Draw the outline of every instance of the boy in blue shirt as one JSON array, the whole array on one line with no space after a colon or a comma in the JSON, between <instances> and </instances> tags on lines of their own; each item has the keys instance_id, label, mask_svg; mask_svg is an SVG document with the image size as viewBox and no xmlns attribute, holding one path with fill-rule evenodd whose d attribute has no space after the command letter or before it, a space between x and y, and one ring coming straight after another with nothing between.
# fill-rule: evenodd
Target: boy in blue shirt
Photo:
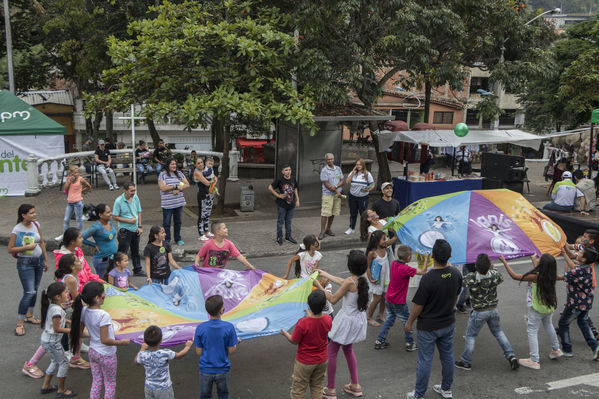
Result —
<instances>
[{"instance_id":1,"label":"boy in blue shirt","mask_svg":"<svg viewBox=\"0 0 599 399\"><path fill-rule=\"evenodd\" d=\"M135 363L144 366L146 375L144 391L146 399L170 399L174 397L168 362L171 360L181 358L188 352L192 345L192 341L187 341L184 348L180 351L176 353L168 349L161 349L160 345L162 341L162 331L158 326L152 325L147 328L144 332L144 342L135 358Z\"/></svg>"},{"instance_id":2,"label":"boy in blue shirt","mask_svg":"<svg viewBox=\"0 0 599 399\"><path fill-rule=\"evenodd\" d=\"M206 299L205 304L205 308L209 315L209 320L198 325L194 335L194 344L196 347L196 352L200 357L199 365L200 387L200 399L212 399L212 387L215 382L219 399L229 399L228 381L230 372L230 363L228 356L236 350L237 344L242 341L237 337L235 329L231 323L221 320L221 317L224 312L224 305L223 298L219 295L215 295Z\"/></svg>"}]
</instances>

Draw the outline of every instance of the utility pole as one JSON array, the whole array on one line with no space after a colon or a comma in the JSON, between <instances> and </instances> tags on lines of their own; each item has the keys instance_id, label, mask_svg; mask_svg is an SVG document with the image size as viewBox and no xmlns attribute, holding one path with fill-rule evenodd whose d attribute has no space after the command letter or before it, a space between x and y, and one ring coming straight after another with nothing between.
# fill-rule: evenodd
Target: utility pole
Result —
<instances>
[{"instance_id":1,"label":"utility pole","mask_svg":"<svg viewBox=\"0 0 599 399\"><path fill-rule=\"evenodd\" d=\"M13 69L12 46L12 40L10 20L10 16L9 5L8 0L3 0L4 10L5 27L6 41L7 57L8 71L9 89L11 93L15 94L14 72Z\"/></svg>"}]
</instances>

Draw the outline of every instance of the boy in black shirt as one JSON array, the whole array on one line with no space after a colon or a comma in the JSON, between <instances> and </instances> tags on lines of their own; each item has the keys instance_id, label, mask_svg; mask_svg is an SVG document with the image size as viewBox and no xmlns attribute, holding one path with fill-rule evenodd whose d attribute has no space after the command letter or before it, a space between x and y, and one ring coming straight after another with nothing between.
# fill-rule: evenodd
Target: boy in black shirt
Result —
<instances>
[{"instance_id":1,"label":"boy in black shirt","mask_svg":"<svg viewBox=\"0 0 599 399\"><path fill-rule=\"evenodd\" d=\"M409 318L405 326L405 332L412 332L412 323L418 318L417 332L418 352L417 374L415 390L407 394L407 398L423 398L426 392L430 375L435 346L438 347L442 368L442 383L433 386L433 390L444 398L452 398L451 386L453 382L454 368L454 348L455 324L454 307L462 285L462 275L455 267L448 265L448 261L451 256L451 246L447 241L438 239L435 243L432 252L434 267L422 277L417 291L412 300L414 304Z\"/></svg>"},{"instance_id":2,"label":"boy in black shirt","mask_svg":"<svg viewBox=\"0 0 599 399\"><path fill-rule=\"evenodd\" d=\"M282 177L275 180L269 185L268 189L276 198L278 216L277 221L277 243L282 246L283 242L282 227L284 222L286 232L285 239L294 244L298 242L292 237L292 220L295 208L300 206L298 191L298 184L295 178L291 176L291 165L285 164L282 169Z\"/></svg>"}]
</instances>

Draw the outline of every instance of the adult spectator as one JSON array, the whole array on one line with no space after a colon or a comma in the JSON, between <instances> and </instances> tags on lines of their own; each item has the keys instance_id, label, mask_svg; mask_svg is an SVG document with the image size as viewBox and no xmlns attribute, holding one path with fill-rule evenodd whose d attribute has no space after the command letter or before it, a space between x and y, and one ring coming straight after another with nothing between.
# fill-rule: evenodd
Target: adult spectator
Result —
<instances>
[{"instance_id":1,"label":"adult spectator","mask_svg":"<svg viewBox=\"0 0 599 399\"><path fill-rule=\"evenodd\" d=\"M93 140L92 139L88 137L82 145L82 147L81 151L85 152L94 150ZM88 156L84 158L83 164L85 168L87 174L91 174L92 172L92 160L94 159L89 156Z\"/></svg>"},{"instance_id":2,"label":"adult spectator","mask_svg":"<svg viewBox=\"0 0 599 399\"><path fill-rule=\"evenodd\" d=\"M17 258L17 269L20 281L23 288L23 295L19 303L18 310L18 317L15 331L15 335L20 336L25 335L24 323L40 324L40 320L34 317L33 312L36 301L38 288L44 271L47 271L48 265L47 255L39 224L36 220L37 216L36 211L34 206L29 204L22 204L18 209L18 215L17 224L13 227L8 244L8 252Z\"/></svg>"},{"instance_id":3,"label":"adult spectator","mask_svg":"<svg viewBox=\"0 0 599 399\"><path fill-rule=\"evenodd\" d=\"M116 148L114 144L108 136L105 140L105 144L107 149L110 150L115 150Z\"/></svg>"},{"instance_id":4,"label":"adult spectator","mask_svg":"<svg viewBox=\"0 0 599 399\"><path fill-rule=\"evenodd\" d=\"M148 149L147 145L144 140L140 140L138 146L135 151L136 166L141 176L142 183L146 184L145 183L145 177L153 172L153 170L149 162L150 153Z\"/></svg>"},{"instance_id":5,"label":"adult spectator","mask_svg":"<svg viewBox=\"0 0 599 399\"><path fill-rule=\"evenodd\" d=\"M203 175L204 165L204 160L200 157L195 159L195 166L192 174L192 178L197 187L198 217L197 225L198 229L199 240L204 242L210 240L210 235L211 237L209 222L213 204L213 199L209 192L210 181Z\"/></svg>"},{"instance_id":6,"label":"adult spectator","mask_svg":"<svg viewBox=\"0 0 599 399\"><path fill-rule=\"evenodd\" d=\"M420 174L425 174L429 173L431 165L434 163L434 155L430 146L426 145L421 145L421 151L425 152L425 156L420 159L424 159L425 160L421 163L419 168Z\"/></svg>"},{"instance_id":7,"label":"adult spectator","mask_svg":"<svg viewBox=\"0 0 599 399\"><path fill-rule=\"evenodd\" d=\"M143 232L142 223L142 208L138 197L136 194L136 186L131 182L126 182L123 187L124 193L115 200L112 213L113 217L117 222L118 234L117 232L118 244L118 251L127 254L130 248L133 267L134 276L145 276L141 266L139 250L139 244L140 236Z\"/></svg>"},{"instance_id":8,"label":"adult spectator","mask_svg":"<svg viewBox=\"0 0 599 399\"><path fill-rule=\"evenodd\" d=\"M97 166L97 170L101 175L111 191L119 188L116 182L116 177L114 172L111 167L111 157L110 150L106 146L104 140L99 140L98 143L98 147L97 147L94 155ZM108 175L111 177L109 181Z\"/></svg>"},{"instance_id":9,"label":"adult spectator","mask_svg":"<svg viewBox=\"0 0 599 399\"><path fill-rule=\"evenodd\" d=\"M458 173L460 176L469 175L472 173L471 158L471 154L469 150L465 146L461 146L459 150L456 153L456 159L458 163Z\"/></svg>"},{"instance_id":10,"label":"adult spectator","mask_svg":"<svg viewBox=\"0 0 599 399\"><path fill-rule=\"evenodd\" d=\"M157 144L157 146L153 154L154 163L157 174L159 174L166 166L166 161L173 155L170 149L166 147L164 142L161 138Z\"/></svg>"},{"instance_id":11,"label":"adult spectator","mask_svg":"<svg viewBox=\"0 0 599 399\"><path fill-rule=\"evenodd\" d=\"M211 227L214 238L203 244L200 250L195 257L195 265L199 267L206 267L225 268L229 257L232 257L236 259L249 269L255 270L255 268L240 252L231 241L225 238L228 237L228 229L224 222L214 222Z\"/></svg>"},{"instance_id":12,"label":"adult spectator","mask_svg":"<svg viewBox=\"0 0 599 399\"><path fill-rule=\"evenodd\" d=\"M577 198L580 198L581 214L588 215L588 213L584 211L586 204L585 196L576 186L572 181L572 173L568 171L564 171L562 174L562 181L556 183L553 188L551 195L553 201L544 205L543 209L566 212L572 211Z\"/></svg>"},{"instance_id":13,"label":"adult spectator","mask_svg":"<svg viewBox=\"0 0 599 399\"><path fill-rule=\"evenodd\" d=\"M324 238L325 234L331 236L335 235L331 230L334 217L340 214L342 192L343 178L343 173L340 167L334 164L335 159L333 153L326 153L325 158L326 164L321 171L320 175L320 179L322 183L322 195L321 218L321 231L318 237L321 241Z\"/></svg>"},{"instance_id":14,"label":"adult spectator","mask_svg":"<svg viewBox=\"0 0 599 399\"><path fill-rule=\"evenodd\" d=\"M400 212L400 205L398 201L393 198L393 184L389 182L385 182L381 184L382 197L374 202L371 209L382 219L395 216Z\"/></svg>"},{"instance_id":15,"label":"adult spectator","mask_svg":"<svg viewBox=\"0 0 599 399\"><path fill-rule=\"evenodd\" d=\"M297 180L291 176L292 170L290 164L284 164L281 171L282 176L276 179L268 186L268 190L276 197L277 211L277 244L283 245L283 237L282 232L283 224L285 224L285 240L297 245L297 241L292 236L292 221L295 208L300 206L298 190L299 186Z\"/></svg>"},{"instance_id":16,"label":"adult spectator","mask_svg":"<svg viewBox=\"0 0 599 399\"><path fill-rule=\"evenodd\" d=\"M92 260L93 265L96 273L100 278L104 279L107 267L110 260L118 250L117 243L117 231L114 226L111 208L105 204L98 204L95 209L98 219L87 229L81 233L83 239L83 243L96 248ZM93 237L93 241L88 239Z\"/></svg>"},{"instance_id":17,"label":"adult spectator","mask_svg":"<svg viewBox=\"0 0 599 399\"><path fill-rule=\"evenodd\" d=\"M348 200L350 211L350 216L349 227L345 232L346 235L350 235L354 233L357 220L358 214L362 215L366 210L368 206L369 196L370 191L374 188L374 181L371 173L367 171L365 163L363 159L358 159L353 169L347 176L346 183L350 184L350 191L348 196Z\"/></svg>"},{"instance_id":18,"label":"adult spectator","mask_svg":"<svg viewBox=\"0 0 599 399\"><path fill-rule=\"evenodd\" d=\"M582 170L576 170L573 175L576 181L576 188L580 190L584 195L585 202L585 206L581 208L582 204L581 198L576 198L574 206L574 210L579 211L584 211L588 212L594 209L596 205L596 189L594 181L586 177Z\"/></svg>"},{"instance_id":19,"label":"adult spectator","mask_svg":"<svg viewBox=\"0 0 599 399\"><path fill-rule=\"evenodd\" d=\"M430 376L435 345L438 349L442 368L442 383L433 386L433 390L444 398L452 398L451 387L453 382L454 368L454 340L456 328L455 324L454 305L461 289L462 283L461 273L454 267L448 265L448 261L451 256L451 246L446 240L436 240L432 252L434 267L422 277L418 288L412 300L414 304L408 320L405 325L405 331L411 333L414 320L418 319L417 330L418 356L415 390L407 394L407 398L424 398Z\"/></svg>"},{"instance_id":20,"label":"adult spectator","mask_svg":"<svg viewBox=\"0 0 599 399\"><path fill-rule=\"evenodd\" d=\"M185 198L182 191L190 186L188 181L184 174L177 169L177 163L175 159L170 158L165 161L166 168L159 173L158 180L158 184L160 189L161 199L161 204L163 215L163 225L166 235L165 241L170 243L171 233L171 219L173 219L174 225L174 241L179 245L185 245L180 235L181 225L182 210L186 203Z\"/></svg>"}]
</instances>

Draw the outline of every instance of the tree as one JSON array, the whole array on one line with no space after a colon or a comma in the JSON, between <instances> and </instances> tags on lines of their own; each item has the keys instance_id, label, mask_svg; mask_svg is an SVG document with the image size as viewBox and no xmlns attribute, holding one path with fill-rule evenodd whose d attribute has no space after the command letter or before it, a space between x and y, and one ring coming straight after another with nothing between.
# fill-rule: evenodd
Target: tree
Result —
<instances>
[{"instance_id":1,"label":"tree","mask_svg":"<svg viewBox=\"0 0 599 399\"><path fill-rule=\"evenodd\" d=\"M15 85L17 92L36 88L41 89L47 85L50 67L50 56L43 46L44 33L41 27L43 9L35 0L11 0L10 15L12 32L13 62ZM2 32L2 46L0 46L0 86L8 89L8 73L5 44L6 42L3 13L0 21Z\"/></svg>"},{"instance_id":2,"label":"tree","mask_svg":"<svg viewBox=\"0 0 599 399\"><path fill-rule=\"evenodd\" d=\"M188 128L212 125L224 139L219 205L223 208L229 169L229 147L232 127L239 118L259 121L267 125L280 118L315 129L311 111L314 105L310 97L296 90L292 83L292 60L297 47L296 38L282 31L275 11L267 8L254 8L254 2L226 0L222 2L197 2L187 1L179 5L167 2L151 10L157 14L154 18L130 22L128 29L132 38L124 40L113 37L109 39L109 52L114 66L104 71L101 81L113 87L113 91L87 96L88 106L92 109L123 110L130 104L143 104L142 115L155 120L172 117L183 121Z\"/></svg>"}]
</instances>

